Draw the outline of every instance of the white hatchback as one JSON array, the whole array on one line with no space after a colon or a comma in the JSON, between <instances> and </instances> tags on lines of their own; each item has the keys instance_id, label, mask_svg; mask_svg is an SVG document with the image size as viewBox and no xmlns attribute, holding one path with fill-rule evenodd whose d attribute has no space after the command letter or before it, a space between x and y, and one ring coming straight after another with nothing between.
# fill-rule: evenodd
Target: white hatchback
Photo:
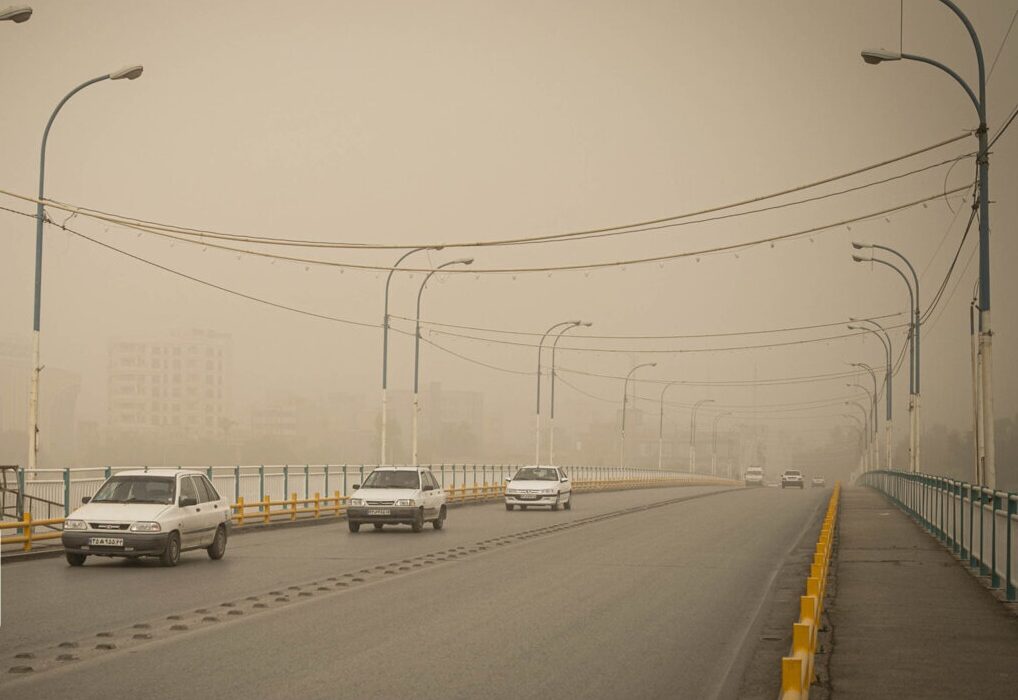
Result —
<instances>
[{"instance_id":1,"label":"white hatchback","mask_svg":"<svg viewBox=\"0 0 1018 700\"><path fill-rule=\"evenodd\" d=\"M347 519L350 532L357 533L362 524L372 524L376 530L381 530L387 524L408 524L414 532L420 532L427 521L431 522L435 530L443 529L446 516L446 494L429 469L416 467L387 467L374 468L362 484L354 484L355 494L348 500Z\"/></svg>"},{"instance_id":2,"label":"white hatchback","mask_svg":"<svg viewBox=\"0 0 1018 700\"><path fill-rule=\"evenodd\" d=\"M83 499L83 505L71 513L65 520L61 539L68 564L80 567L89 556L138 558L142 556L158 556L164 566L176 566L182 551L205 549L212 560L224 557L231 521L231 510L228 502L220 496L208 478L202 472L172 469L150 469L119 472L106 480L93 497Z\"/></svg>"},{"instance_id":3,"label":"white hatchback","mask_svg":"<svg viewBox=\"0 0 1018 700\"><path fill-rule=\"evenodd\" d=\"M571 481L565 470L557 467L529 466L518 470L505 485L505 510L512 511L516 505L523 511L532 506L549 506L551 510L558 510L560 505L571 511L572 503L572 494Z\"/></svg>"}]
</instances>

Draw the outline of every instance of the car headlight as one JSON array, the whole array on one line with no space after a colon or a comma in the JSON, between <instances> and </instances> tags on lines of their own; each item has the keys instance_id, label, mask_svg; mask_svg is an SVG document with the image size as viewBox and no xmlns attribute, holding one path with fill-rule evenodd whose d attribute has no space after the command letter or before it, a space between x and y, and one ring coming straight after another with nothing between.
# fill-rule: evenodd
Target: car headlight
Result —
<instances>
[{"instance_id":1,"label":"car headlight","mask_svg":"<svg viewBox=\"0 0 1018 700\"><path fill-rule=\"evenodd\" d=\"M358 498L350 498L347 505L357 507L365 505L365 500Z\"/></svg>"},{"instance_id":2,"label":"car headlight","mask_svg":"<svg viewBox=\"0 0 1018 700\"><path fill-rule=\"evenodd\" d=\"M161 528L160 524L156 522L142 521L140 522L136 522L131 525L129 529L132 532L160 532Z\"/></svg>"},{"instance_id":3,"label":"car headlight","mask_svg":"<svg viewBox=\"0 0 1018 700\"><path fill-rule=\"evenodd\" d=\"M555 489L543 489L541 492L542 495L555 495L557 494L557 490Z\"/></svg>"},{"instance_id":4,"label":"car headlight","mask_svg":"<svg viewBox=\"0 0 1018 700\"><path fill-rule=\"evenodd\" d=\"M510 496L517 496L519 492L511 490L506 490L505 495Z\"/></svg>"},{"instance_id":5,"label":"car headlight","mask_svg":"<svg viewBox=\"0 0 1018 700\"><path fill-rule=\"evenodd\" d=\"M74 519L64 520L64 530L83 530L87 529L85 521L79 520Z\"/></svg>"},{"instance_id":6,"label":"car headlight","mask_svg":"<svg viewBox=\"0 0 1018 700\"><path fill-rule=\"evenodd\" d=\"M395 502L395 506L403 506L414 507L417 505L414 499L397 499Z\"/></svg>"}]
</instances>

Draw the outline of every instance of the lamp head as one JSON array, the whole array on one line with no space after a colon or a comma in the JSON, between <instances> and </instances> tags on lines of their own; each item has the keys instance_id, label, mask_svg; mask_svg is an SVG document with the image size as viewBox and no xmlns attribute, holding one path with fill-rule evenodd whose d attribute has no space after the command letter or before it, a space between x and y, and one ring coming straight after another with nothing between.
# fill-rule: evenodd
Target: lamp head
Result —
<instances>
[{"instance_id":1,"label":"lamp head","mask_svg":"<svg viewBox=\"0 0 1018 700\"><path fill-rule=\"evenodd\" d=\"M873 248L873 243L868 243L853 241L851 244L853 248L857 250L862 249L869 249Z\"/></svg>"},{"instance_id":2,"label":"lamp head","mask_svg":"<svg viewBox=\"0 0 1018 700\"><path fill-rule=\"evenodd\" d=\"M584 327L590 327L592 326L592 322L582 322L580 325Z\"/></svg>"},{"instance_id":3,"label":"lamp head","mask_svg":"<svg viewBox=\"0 0 1018 700\"><path fill-rule=\"evenodd\" d=\"M143 70L143 66L139 65L127 67L110 74L110 79L115 80L124 79L133 80L141 76Z\"/></svg>"},{"instance_id":4,"label":"lamp head","mask_svg":"<svg viewBox=\"0 0 1018 700\"><path fill-rule=\"evenodd\" d=\"M861 262L872 261L872 257L866 257L858 255L853 254L852 257L853 261L857 262Z\"/></svg>"},{"instance_id":5,"label":"lamp head","mask_svg":"<svg viewBox=\"0 0 1018 700\"><path fill-rule=\"evenodd\" d=\"M648 366L652 367L656 367L657 365L656 361L651 363L650 362Z\"/></svg>"},{"instance_id":6,"label":"lamp head","mask_svg":"<svg viewBox=\"0 0 1018 700\"><path fill-rule=\"evenodd\" d=\"M31 7L27 6L16 6L0 11L0 21L9 20L18 23L22 23L28 20L32 15L33 11Z\"/></svg>"},{"instance_id":7,"label":"lamp head","mask_svg":"<svg viewBox=\"0 0 1018 700\"><path fill-rule=\"evenodd\" d=\"M890 51L885 49L869 49L861 52L861 56L867 64L876 65L885 61L894 61L901 60L902 56L899 52Z\"/></svg>"},{"instance_id":8,"label":"lamp head","mask_svg":"<svg viewBox=\"0 0 1018 700\"><path fill-rule=\"evenodd\" d=\"M457 264L470 265L474 262L474 258L463 258L452 261L450 264Z\"/></svg>"}]
</instances>

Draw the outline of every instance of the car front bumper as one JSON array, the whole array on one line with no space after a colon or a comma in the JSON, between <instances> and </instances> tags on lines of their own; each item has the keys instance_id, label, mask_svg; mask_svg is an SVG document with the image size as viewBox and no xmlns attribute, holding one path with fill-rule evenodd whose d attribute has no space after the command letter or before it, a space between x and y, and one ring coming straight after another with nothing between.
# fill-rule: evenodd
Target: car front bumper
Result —
<instances>
[{"instance_id":1,"label":"car front bumper","mask_svg":"<svg viewBox=\"0 0 1018 700\"><path fill-rule=\"evenodd\" d=\"M60 538L66 552L89 555L110 556L126 556L159 555L165 550L169 532L150 533L73 531L69 532L65 531ZM123 546L95 545L90 544L90 539L96 537L123 539Z\"/></svg>"},{"instance_id":2,"label":"car front bumper","mask_svg":"<svg viewBox=\"0 0 1018 700\"><path fill-rule=\"evenodd\" d=\"M359 523L405 524L412 524L421 508L417 507L372 506L356 507L347 507L347 521Z\"/></svg>"},{"instance_id":3,"label":"car front bumper","mask_svg":"<svg viewBox=\"0 0 1018 700\"><path fill-rule=\"evenodd\" d=\"M529 498L507 494L505 497L505 503L509 505L532 506L551 506L561 502L563 494L553 495L543 495L536 498Z\"/></svg>"},{"instance_id":4,"label":"car front bumper","mask_svg":"<svg viewBox=\"0 0 1018 700\"><path fill-rule=\"evenodd\" d=\"M804 482L800 480L789 480L787 481L782 481L782 488L787 487L793 487L804 488Z\"/></svg>"}]
</instances>

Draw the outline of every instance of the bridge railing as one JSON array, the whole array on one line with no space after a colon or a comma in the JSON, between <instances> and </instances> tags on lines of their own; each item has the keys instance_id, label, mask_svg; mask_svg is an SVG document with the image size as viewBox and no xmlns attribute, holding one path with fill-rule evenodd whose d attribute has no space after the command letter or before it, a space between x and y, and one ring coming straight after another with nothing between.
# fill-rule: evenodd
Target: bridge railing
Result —
<instances>
[{"instance_id":1,"label":"bridge railing","mask_svg":"<svg viewBox=\"0 0 1018 700\"><path fill-rule=\"evenodd\" d=\"M1007 600L1012 603L1018 598L1015 580L1018 550L1018 494L991 489L980 485L933 475L883 470L864 472L859 478L858 483L876 488L887 495L934 537L957 556L962 564L989 578L990 588L1002 589Z\"/></svg>"},{"instance_id":2,"label":"bridge railing","mask_svg":"<svg viewBox=\"0 0 1018 700\"><path fill-rule=\"evenodd\" d=\"M260 465L249 467L175 467L205 472L210 477L223 497L230 500L233 522L240 527L281 521L344 516L353 486L362 482L374 465ZM24 551L31 551L33 542L59 538L65 516L79 504L84 496L93 496L108 475L145 466L100 469L36 470L38 477L20 479L26 487L36 486L53 499L63 493L63 502L53 502L38 496L26 496L26 500L36 499L46 504L48 510L57 505L65 511L57 518L47 513L44 519L26 509L18 519L0 522L0 531L16 529L16 534L0 538L0 544L22 544ZM730 480L696 474L642 469L580 466L568 468L575 491L590 491L692 484L733 484ZM519 467L513 465L429 465L445 490L450 504L490 500L503 496L506 479ZM274 499L269 489L281 497Z\"/></svg>"}]
</instances>

